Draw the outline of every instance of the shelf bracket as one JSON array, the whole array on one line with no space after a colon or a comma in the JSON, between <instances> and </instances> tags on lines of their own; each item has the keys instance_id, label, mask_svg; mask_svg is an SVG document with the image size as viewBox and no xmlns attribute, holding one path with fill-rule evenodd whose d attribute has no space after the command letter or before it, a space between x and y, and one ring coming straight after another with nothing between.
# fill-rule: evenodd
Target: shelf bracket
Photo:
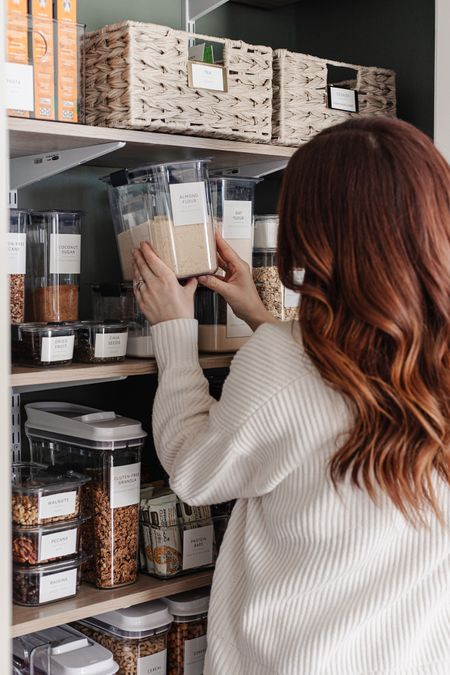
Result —
<instances>
[{"instance_id":1,"label":"shelf bracket","mask_svg":"<svg viewBox=\"0 0 450 675\"><path fill-rule=\"evenodd\" d=\"M12 462L18 462L21 460L21 403L20 394L14 393L11 396L11 442Z\"/></svg>"},{"instance_id":2,"label":"shelf bracket","mask_svg":"<svg viewBox=\"0 0 450 675\"><path fill-rule=\"evenodd\" d=\"M273 173L284 170L287 166L289 160L287 157L286 159L272 160L258 162L256 163L242 164L237 167L233 167L209 171L211 175L224 175L260 178Z\"/></svg>"},{"instance_id":3,"label":"shelf bracket","mask_svg":"<svg viewBox=\"0 0 450 675\"><path fill-rule=\"evenodd\" d=\"M125 142L114 142L89 146L63 150L41 154L21 157L11 159L10 164L10 190L16 190L69 169L94 160L100 157L119 150L125 146Z\"/></svg>"},{"instance_id":4,"label":"shelf bracket","mask_svg":"<svg viewBox=\"0 0 450 675\"><path fill-rule=\"evenodd\" d=\"M197 20L207 15L224 4L229 0L183 0L182 7L183 14L182 21L182 25L187 32L194 33L195 31L195 25Z\"/></svg>"}]
</instances>

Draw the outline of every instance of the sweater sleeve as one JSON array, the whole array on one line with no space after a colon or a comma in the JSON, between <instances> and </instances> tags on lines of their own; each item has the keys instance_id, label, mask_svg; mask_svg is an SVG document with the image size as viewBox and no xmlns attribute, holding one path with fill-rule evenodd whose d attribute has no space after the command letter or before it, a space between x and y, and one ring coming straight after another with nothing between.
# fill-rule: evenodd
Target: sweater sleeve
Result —
<instances>
[{"instance_id":1,"label":"sweater sleeve","mask_svg":"<svg viewBox=\"0 0 450 675\"><path fill-rule=\"evenodd\" d=\"M274 335L268 326L262 326L233 359L230 374L225 383L221 401L217 402L209 395L208 383L199 364L197 348L197 322L193 320L175 320L156 325L152 331L159 372L159 384L153 411L153 429L156 448L160 460L169 475L172 489L185 501L194 505L218 503L237 498L248 498L268 494L298 463L298 453L280 452L279 440L285 435L289 421L283 415L283 409L289 409L289 398L298 381L298 374L290 374L289 369L273 378L267 377L267 360ZM298 450L298 440L292 439Z\"/></svg>"}]
</instances>

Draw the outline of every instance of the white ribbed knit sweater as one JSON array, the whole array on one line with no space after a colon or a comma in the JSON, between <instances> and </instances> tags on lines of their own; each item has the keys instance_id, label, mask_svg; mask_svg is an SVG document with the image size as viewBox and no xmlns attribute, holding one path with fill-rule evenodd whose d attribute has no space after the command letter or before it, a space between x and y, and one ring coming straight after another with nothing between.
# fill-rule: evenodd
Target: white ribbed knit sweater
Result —
<instances>
[{"instance_id":1,"label":"white ribbed knit sweater","mask_svg":"<svg viewBox=\"0 0 450 675\"><path fill-rule=\"evenodd\" d=\"M211 602L205 675L450 675L450 529L442 529L431 516L429 529L413 529L382 494L376 506L364 492L345 484L337 495L327 475L326 464L351 424L351 416L342 396L325 384L305 353L292 324L263 325L234 359L219 404L211 398L197 357L197 324L193 319L160 323L152 329L160 376L153 416L154 435L159 458L170 476L172 487L182 499L195 505L216 503L238 498L215 571ZM435 484L444 513L450 516L450 489L438 480Z\"/></svg>"}]
</instances>

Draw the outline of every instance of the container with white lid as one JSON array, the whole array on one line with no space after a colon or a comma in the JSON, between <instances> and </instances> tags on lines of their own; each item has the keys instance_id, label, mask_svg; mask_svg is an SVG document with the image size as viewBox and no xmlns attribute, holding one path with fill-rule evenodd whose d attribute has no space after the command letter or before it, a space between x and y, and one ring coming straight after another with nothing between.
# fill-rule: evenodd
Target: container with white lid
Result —
<instances>
[{"instance_id":1,"label":"container with white lid","mask_svg":"<svg viewBox=\"0 0 450 675\"><path fill-rule=\"evenodd\" d=\"M78 623L77 627L85 634L111 651L120 667L121 672L128 675L139 675L148 674L166 675L167 657L167 635L172 622L172 618L165 604L160 601L154 601L141 604L125 609L110 612L86 619Z\"/></svg>"},{"instance_id":2,"label":"container with white lid","mask_svg":"<svg viewBox=\"0 0 450 675\"><path fill-rule=\"evenodd\" d=\"M138 421L118 415L112 411L107 411L61 402L30 403L26 406L27 420L25 427L30 444L33 459L45 464L76 470L90 477L91 481L82 492L82 513L94 516L83 528L83 550L93 556L91 563L83 571L83 577L101 588L110 588L133 583L137 576L138 534L138 519L140 488L140 452L147 435Z\"/></svg>"},{"instance_id":3,"label":"container with white lid","mask_svg":"<svg viewBox=\"0 0 450 675\"><path fill-rule=\"evenodd\" d=\"M206 588L173 595L162 599L173 617L173 623L168 638L168 675L193 675L203 673L204 660L207 646L207 620L210 590Z\"/></svg>"},{"instance_id":4,"label":"container with white lid","mask_svg":"<svg viewBox=\"0 0 450 675\"><path fill-rule=\"evenodd\" d=\"M118 672L119 666L114 660L111 652L88 638L67 624L15 638L12 645L13 672L18 675L28 675L35 673L41 675L112 675Z\"/></svg>"}]
</instances>

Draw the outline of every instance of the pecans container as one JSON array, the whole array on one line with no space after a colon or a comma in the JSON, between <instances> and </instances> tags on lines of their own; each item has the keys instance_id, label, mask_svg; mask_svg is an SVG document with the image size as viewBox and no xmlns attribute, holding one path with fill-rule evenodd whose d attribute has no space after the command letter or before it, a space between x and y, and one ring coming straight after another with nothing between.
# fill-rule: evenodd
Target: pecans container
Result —
<instances>
[{"instance_id":1,"label":"pecans container","mask_svg":"<svg viewBox=\"0 0 450 675\"><path fill-rule=\"evenodd\" d=\"M59 600L75 596L79 589L81 581L81 567L87 558L81 554L76 559L42 565L37 565L32 567L14 564L12 576L13 586L13 602L20 605L29 606L38 606Z\"/></svg>"},{"instance_id":2,"label":"pecans container","mask_svg":"<svg viewBox=\"0 0 450 675\"><path fill-rule=\"evenodd\" d=\"M7 271L9 275L10 297L10 318L12 324L19 324L24 322L25 314L25 286L26 264L26 240L30 219L30 215L29 211L11 209L9 220L9 232L7 236Z\"/></svg>"},{"instance_id":3,"label":"pecans container","mask_svg":"<svg viewBox=\"0 0 450 675\"><path fill-rule=\"evenodd\" d=\"M75 520L58 524L44 526L26 527L13 526L12 535L12 554L13 562L31 565L41 564L76 557L80 552L82 524L86 522L87 518L80 518Z\"/></svg>"},{"instance_id":4,"label":"pecans container","mask_svg":"<svg viewBox=\"0 0 450 675\"><path fill-rule=\"evenodd\" d=\"M207 644L207 618L209 606L209 588L179 594L162 599L174 619L168 637L168 675L184 675L188 673L203 673L204 661Z\"/></svg>"},{"instance_id":5,"label":"pecans container","mask_svg":"<svg viewBox=\"0 0 450 675\"><path fill-rule=\"evenodd\" d=\"M154 601L141 604L129 608L111 612L90 618L76 624L77 628L90 638L112 652L114 658L119 665L121 673L128 675L140 675L147 674L167 675L167 638L172 618L165 604L160 601Z\"/></svg>"},{"instance_id":6,"label":"pecans container","mask_svg":"<svg viewBox=\"0 0 450 675\"><path fill-rule=\"evenodd\" d=\"M14 463L12 467L12 520L14 525L29 527L58 522L71 521L77 518L80 512L81 490L89 481L87 477L63 468L57 470L33 463Z\"/></svg>"},{"instance_id":7,"label":"pecans container","mask_svg":"<svg viewBox=\"0 0 450 675\"><path fill-rule=\"evenodd\" d=\"M33 459L57 467L67 467L81 472L91 478L82 491L82 513L93 517L83 527L83 551L92 556L83 569L83 579L94 583L100 588L112 588L133 583L137 576L139 501L140 491L140 454L146 435L140 423L110 412L67 403L29 403L26 407L28 419L25 426Z\"/></svg>"},{"instance_id":8,"label":"pecans container","mask_svg":"<svg viewBox=\"0 0 450 675\"><path fill-rule=\"evenodd\" d=\"M75 325L75 337L74 360L79 362L94 363L108 363L124 361L126 356L128 337L128 324L124 322L106 321L102 322L90 321L83 321Z\"/></svg>"},{"instance_id":9,"label":"pecans container","mask_svg":"<svg viewBox=\"0 0 450 675\"><path fill-rule=\"evenodd\" d=\"M75 331L73 326L67 325L55 325L43 323L25 323L14 327L12 331L12 358L14 363L39 367L58 367L72 364L75 340Z\"/></svg>"}]
</instances>

